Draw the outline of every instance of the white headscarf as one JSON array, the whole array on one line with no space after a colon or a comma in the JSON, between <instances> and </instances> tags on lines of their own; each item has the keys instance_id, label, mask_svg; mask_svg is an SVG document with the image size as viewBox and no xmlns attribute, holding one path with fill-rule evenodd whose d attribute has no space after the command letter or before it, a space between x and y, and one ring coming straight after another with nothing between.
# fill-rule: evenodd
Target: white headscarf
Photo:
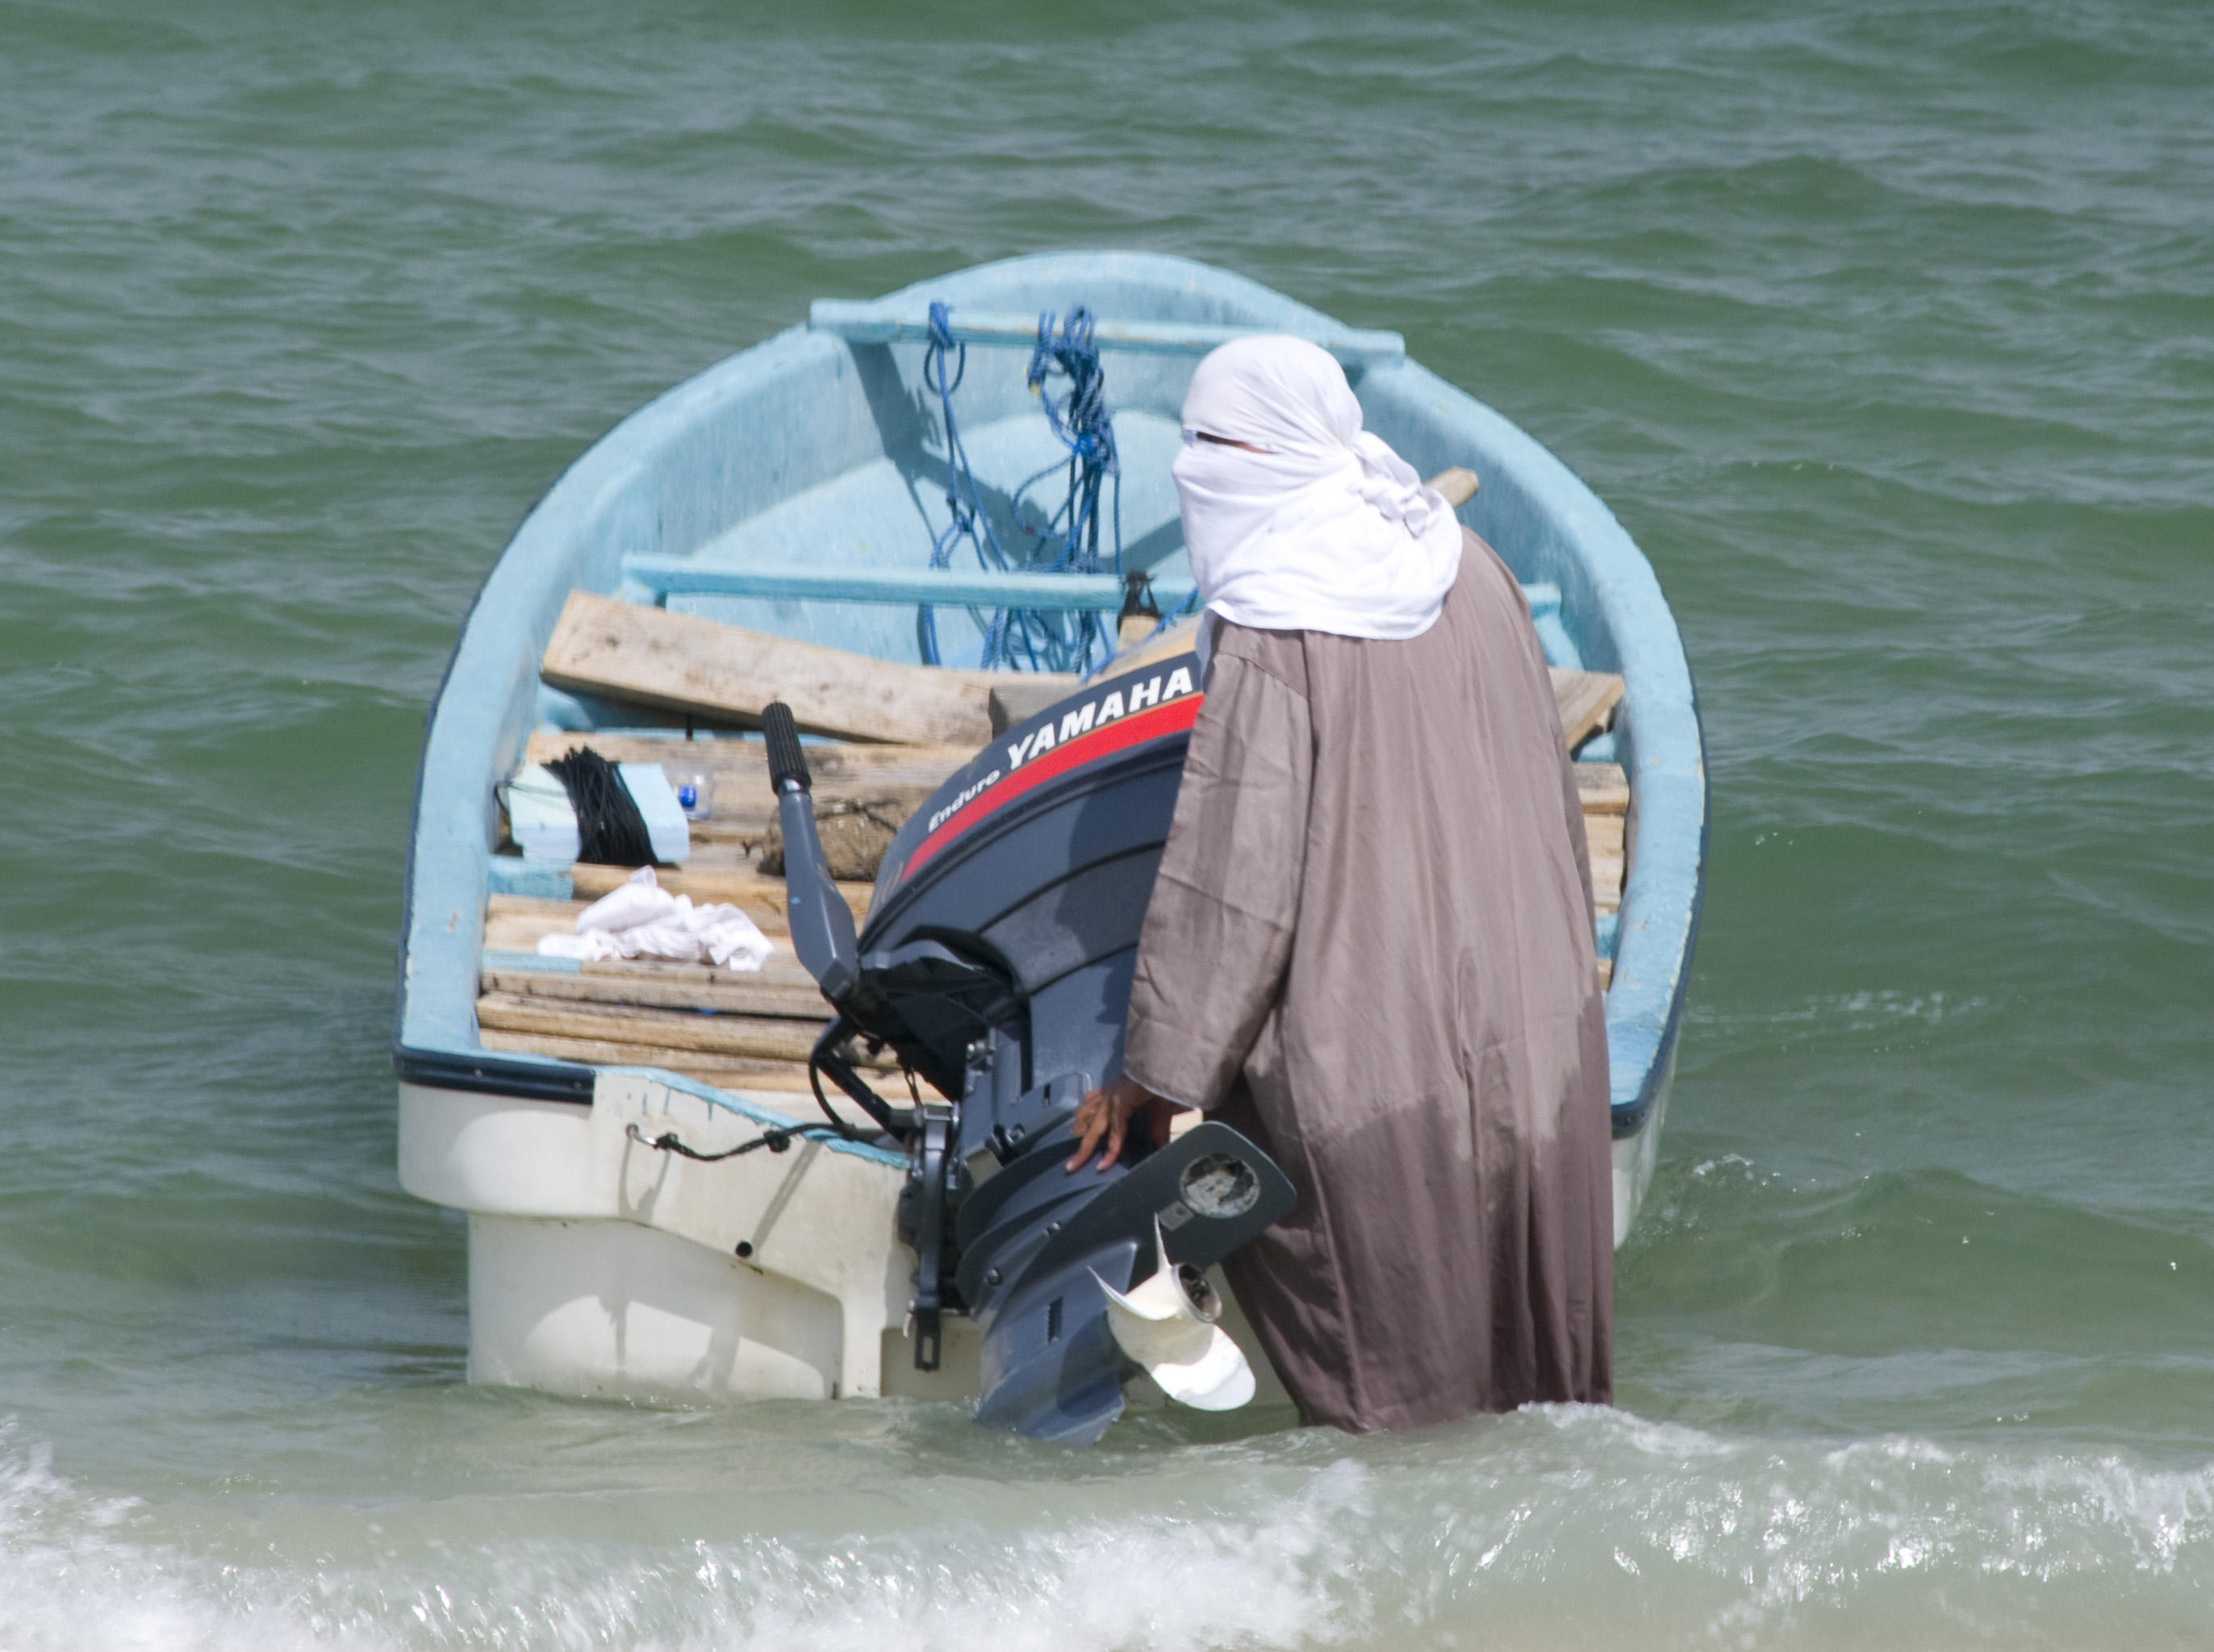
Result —
<instances>
[{"instance_id":1,"label":"white headscarf","mask_svg":"<svg viewBox=\"0 0 2214 1652\"><path fill-rule=\"evenodd\" d=\"M1450 507L1381 439L1363 430L1361 409L1336 358L1312 343L1288 337L1257 336L1233 341L1212 351L1197 368L1181 411L1186 442L1172 466L1190 565L1207 613L1260 630L1312 630L1361 638L1404 639L1419 636L1434 623L1458 572L1461 531ZM1199 432L1249 444L1263 452L1196 439ZM1202 657L1212 642L1213 619L1202 620Z\"/></svg>"}]
</instances>

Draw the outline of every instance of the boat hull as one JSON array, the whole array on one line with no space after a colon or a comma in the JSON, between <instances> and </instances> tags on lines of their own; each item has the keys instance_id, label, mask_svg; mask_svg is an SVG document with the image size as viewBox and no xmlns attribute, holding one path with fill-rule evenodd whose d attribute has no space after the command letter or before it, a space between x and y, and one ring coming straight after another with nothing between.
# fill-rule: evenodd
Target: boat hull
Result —
<instances>
[{"instance_id":1,"label":"boat hull","mask_svg":"<svg viewBox=\"0 0 2214 1652\"><path fill-rule=\"evenodd\" d=\"M596 1398L680 1404L885 1396L973 1402L977 1398L979 1338L966 1320L947 1320L939 1370L916 1372L905 1316L910 1256L894 1240L890 1214L902 1172L889 1155L842 1155L819 1143L706 1166L643 1149L627 1127L678 1128L700 1148L743 1138L785 1098L731 1095L650 1073L602 1071L588 1106L402 1083L400 1096L401 1181L411 1194L468 1213L471 1381ZM1654 1172L1667 1082L1641 1131L1612 1143L1616 1245L1628 1234ZM1283 1399L1283 1389L1218 1271L1215 1284L1230 1306L1223 1322L1260 1379L1259 1404Z\"/></svg>"},{"instance_id":2,"label":"boat hull","mask_svg":"<svg viewBox=\"0 0 2214 1652\"><path fill-rule=\"evenodd\" d=\"M766 596L729 571L836 564L882 579L918 565L941 523L945 485L920 381L920 349L896 325L870 343L875 306L848 307L841 331L797 328L719 364L626 420L582 457L529 515L479 593L429 718L408 857L395 1034L402 1184L417 1196L469 1213L472 1371L479 1381L644 1399L922 1393L904 1334L911 1259L892 1236L899 1161L849 1143L814 1143L707 1167L645 1149L626 1131L656 1116L682 1116L693 1146L729 1145L804 1106L791 1095L719 1092L654 1070L602 1068L486 1048L475 1020L488 893L568 893L505 881L492 787L516 769L533 728L607 728L615 709L547 688L535 667L572 590L654 600L649 580L694 568L693 594L664 596L670 607L911 664L918 658L912 607ZM1705 856L1706 784L1697 707L1679 635L1648 564L1604 504L1557 460L1501 415L1369 338L1348 366L1367 424L1424 472L1467 465L1483 479L1460 516L1500 550L1526 588L1551 664L1623 674L1627 690L1600 754L1628 772L1627 885L1602 948L1613 960L1608 1011L1616 1243L1628 1234L1653 1173L1698 916ZM1183 330L1256 327L1324 335L1339 324L1248 281L1183 260L1128 253L1069 253L967 270L880 302L901 311L939 296L970 317L1091 305L1106 319L1144 322L1158 351L1110 358L1130 560L1170 588L1187 577L1167 468L1192 359L1174 353ZM1016 352L972 348L962 417L972 460L1004 485L1036 468L1043 435ZM957 1320L932 1394L974 1394ZM963 611L938 609L943 637L958 635Z\"/></svg>"}]
</instances>

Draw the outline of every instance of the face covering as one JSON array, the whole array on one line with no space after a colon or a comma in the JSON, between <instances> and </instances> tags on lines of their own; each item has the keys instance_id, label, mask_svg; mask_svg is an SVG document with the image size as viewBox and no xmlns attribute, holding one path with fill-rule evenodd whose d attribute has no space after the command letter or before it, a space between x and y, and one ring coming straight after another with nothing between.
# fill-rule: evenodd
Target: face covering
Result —
<instances>
[{"instance_id":1,"label":"face covering","mask_svg":"<svg viewBox=\"0 0 2214 1652\"><path fill-rule=\"evenodd\" d=\"M1361 411L1336 360L1318 345L1287 336L1238 339L1213 351L1198 366L1182 409L1186 443L1172 466L1190 563L1208 615L1262 630L1312 630L1357 637L1403 640L1420 635L1434 622L1459 570L1462 533L1451 509L1382 440L1363 430ZM1199 439L1201 433L1247 444L1258 452ZM1200 625L1202 653L1211 645L1214 620Z\"/></svg>"}]
</instances>

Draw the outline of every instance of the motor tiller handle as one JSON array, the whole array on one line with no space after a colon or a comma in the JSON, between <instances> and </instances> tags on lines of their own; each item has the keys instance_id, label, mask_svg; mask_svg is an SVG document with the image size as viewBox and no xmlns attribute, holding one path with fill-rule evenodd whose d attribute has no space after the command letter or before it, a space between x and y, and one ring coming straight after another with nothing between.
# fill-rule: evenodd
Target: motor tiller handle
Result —
<instances>
[{"instance_id":1,"label":"motor tiller handle","mask_svg":"<svg viewBox=\"0 0 2214 1652\"><path fill-rule=\"evenodd\" d=\"M777 700L764 707L761 719L766 744L768 771L773 791L780 795L786 789L787 782L794 783L801 791L811 791L811 780L792 715L787 704Z\"/></svg>"},{"instance_id":2,"label":"motor tiller handle","mask_svg":"<svg viewBox=\"0 0 2214 1652\"><path fill-rule=\"evenodd\" d=\"M764 707L762 719L771 781L777 799L785 867L787 917L793 950L833 1006L843 1006L859 978L857 940L853 915L829 871L821 844L809 790L810 778L790 708L780 700Z\"/></svg>"}]
</instances>

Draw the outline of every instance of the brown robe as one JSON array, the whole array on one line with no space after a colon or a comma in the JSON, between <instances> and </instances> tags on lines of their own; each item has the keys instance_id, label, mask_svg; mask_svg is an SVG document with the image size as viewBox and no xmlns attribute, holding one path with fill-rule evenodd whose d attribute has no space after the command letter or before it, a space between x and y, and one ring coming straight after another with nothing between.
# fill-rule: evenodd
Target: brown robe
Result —
<instances>
[{"instance_id":1,"label":"brown robe","mask_svg":"<svg viewBox=\"0 0 2214 1652\"><path fill-rule=\"evenodd\" d=\"M1612 1217L1607 1056L1581 809L1545 669L1520 586L1472 533L1439 620L1419 638L1391 642L1220 625L1207 698L1191 739L1171 833L1144 924L1126 1032L1126 1071L1152 1089L1245 1129L1284 1167L1299 1192L1296 1210L1228 1260L1228 1278L1306 1421L1359 1431L1415 1425L1537 1401L1611 1399Z\"/></svg>"}]
</instances>

